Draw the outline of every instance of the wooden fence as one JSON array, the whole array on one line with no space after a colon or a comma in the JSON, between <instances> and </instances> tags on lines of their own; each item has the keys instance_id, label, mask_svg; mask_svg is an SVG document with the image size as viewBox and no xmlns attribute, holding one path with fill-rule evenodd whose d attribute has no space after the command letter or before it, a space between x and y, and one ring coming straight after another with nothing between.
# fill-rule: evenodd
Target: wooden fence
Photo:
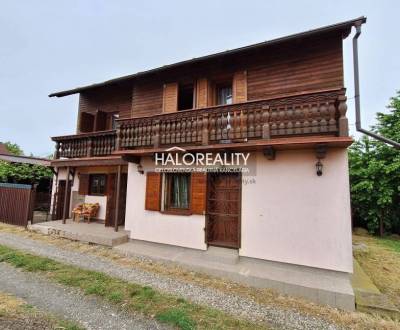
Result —
<instances>
[{"instance_id":1,"label":"wooden fence","mask_svg":"<svg viewBox=\"0 0 400 330\"><path fill-rule=\"evenodd\" d=\"M16 184L0 183L0 221L10 224L22 226L27 226L29 219L32 219L33 215L34 191L30 185Z\"/></svg>"}]
</instances>

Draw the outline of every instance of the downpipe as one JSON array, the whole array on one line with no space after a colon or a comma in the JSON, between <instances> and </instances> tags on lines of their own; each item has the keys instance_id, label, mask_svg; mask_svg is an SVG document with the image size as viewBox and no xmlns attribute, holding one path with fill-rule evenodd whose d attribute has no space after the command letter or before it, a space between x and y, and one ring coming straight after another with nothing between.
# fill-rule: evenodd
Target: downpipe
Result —
<instances>
[{"instance_id":1,"label":"downpipe","mask_svg":"<svg viewBox=\"0 0 400 330\"><path fill-rule=\"evenodd\" d=\"M353 38L353 59L354 75L355 105L355 109L356 119L355 123L356 127L356 130L377 140L381 141L390 145L396 148L396 149L400 149L400 143L375 133L362 128L361 125L360 95L359 78L358 50L358 38L361 33L361 29L362 21L355 22L356 33Z\"/></svg>"}]
</instances>

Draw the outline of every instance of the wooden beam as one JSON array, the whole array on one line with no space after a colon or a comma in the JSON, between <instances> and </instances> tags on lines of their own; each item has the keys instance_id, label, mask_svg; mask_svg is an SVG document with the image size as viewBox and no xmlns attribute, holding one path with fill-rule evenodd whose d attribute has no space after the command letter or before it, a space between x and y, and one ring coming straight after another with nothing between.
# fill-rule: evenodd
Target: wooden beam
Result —
<instances>
[{"instance_id":1,"label":"wooden beam","mask_svg":"<svg viewBox=\"0 0 400 330\"><path fill-rule=\"evenodd\" d=\"M66 184L64 198L64 203L63 212L62 223L64 224L66 223L67 209L67 205L69 189L69 182L70 172L70 168L69 166L67 167Z\"/></svg>"},{"instance_id":2,"label":"wooden beam","mask_svg":"<svg viewBox=\"0 0 400 330\"><path fill-rule=\"evenodd\" d=\"M116 202L115 209L114 229L117 233L118 230L118 226L119 210L120 189L121 175L121 165L118 165L117 179L116 192L116 199L115 204Z\"/></svg>"},{"instance_id":3,"label":"wooden beam","mask_svg":"<svg viewBox=\"0 0 400 330\"><path fill-rule=\"evenodd\" d=\"M123 155L122 157L122 161L123 160L127 162L135 163L136 164L140 164L140 157L131 155Z\"/></svg>"}]
</instances>

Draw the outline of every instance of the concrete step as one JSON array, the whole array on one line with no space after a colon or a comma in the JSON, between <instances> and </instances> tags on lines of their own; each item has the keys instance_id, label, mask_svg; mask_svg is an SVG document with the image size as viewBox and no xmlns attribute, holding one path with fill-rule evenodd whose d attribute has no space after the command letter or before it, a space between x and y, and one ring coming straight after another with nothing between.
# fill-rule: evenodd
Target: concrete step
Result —
<instances>
[{"instance_id":1,"label":"concrete step","mask_svg":"<svg viewBox=\"0 0 400 330\"><path fill-rule=\"evenodd\" d=\"M239 250L220 247L209 246L207 250L207 251L204 252L205 258L209 261L216 262L224 264L228 264L233 265L238 263L239 259L239 255L238 251Z\"/></svg>"}]
</instances>

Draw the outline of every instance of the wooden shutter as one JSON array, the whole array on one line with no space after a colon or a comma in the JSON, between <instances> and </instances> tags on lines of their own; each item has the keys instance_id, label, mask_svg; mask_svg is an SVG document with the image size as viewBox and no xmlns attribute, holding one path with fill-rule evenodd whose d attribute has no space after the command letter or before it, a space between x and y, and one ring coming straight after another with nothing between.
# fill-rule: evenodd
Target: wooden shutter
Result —
<instances>
[{"instance_id":1,"label":"wooden shutter","mask_svg":"<svg viewBox=\"0 0 400 330\"><path fill-rule=\"evenodd\" d=\"M164 85L163 102L163 112L168 113L177 111L178 99L178 83L169 83Z\"/></svg>"},{"instance_id":2,"label":"wooden shutter","mask_svg":"<svg viewBox=\"0 0 400 330\"><path fill-rule=\"evenodd\" d=\"M148 172L146 178L146 189L145 208L146 210L159 211L160 211L161 201L161 173L153 172Z\"/></svg>"},{"instance_id":3,"label":"wooden shutter","mask_svg":"<svg viewBox=\"0 0 400 330\"><path fill-rule=\"evenodd\" d=\"M205 214L206 194L206 182L207 182L205 173L198 173L194 172L191 176L191 210L193 214L201 214L201 215Z\"/></svg>"},{"instance_id":4,"label":"wooden shutter","mask_svg":"<svg viewBox=\"0 0 400 330\"><path fill-rule=\"evenodd\" d=\"M245 71L239 71L241 72L237 72L234 74L233 83L233 102L235 103L242 102L246 102L247 100L247 72Z\"/></svg>"},{"instance_id":5,"label":"wooden shutter","mask_svg":"<svg viewBox=\"0 0 400 330\"><path fill-rule=\"evenodd\" d=\"M106 130L107 120L107 113L102 111L97 111L96 113L95 122L95 126L94 130L97 131L102 131Z\"/></svg>"},{"instance_id":6,"label":"wooden shutter","mask_svg":"<svg viewBox=\"0 0 400 330\"><path fill-rule=\"evenodd\" d=\"M89 174L85 174L81 173L79 176L79 194L82 195L88 195L89 193Z\"/></svg>"},{"instance_id":7,"label":"wooden shutter","mask_svg":"<svg viewBox=\"0 0 400 330\"><path fill-rule=\"evenodd\" d=\"M203 108L207 107L208 103L208 99L209 95L208 96L209 88L209 84L207 79L205 78L201 78L197 80L196 89L196 107L199 108Z\"/></svg>"},{"instance_id":8,"label":"wooden shutter","mask_svg":"<svg viewBox=\"0 0 400 330\"><path fill-rule=\"evenodd\" d=\"M80 113L79 124L79 131L82 133L88 132L92 132L94 128L94 117L92 114L84 112L82 112Z\"/></svg>"}]
</instances>

